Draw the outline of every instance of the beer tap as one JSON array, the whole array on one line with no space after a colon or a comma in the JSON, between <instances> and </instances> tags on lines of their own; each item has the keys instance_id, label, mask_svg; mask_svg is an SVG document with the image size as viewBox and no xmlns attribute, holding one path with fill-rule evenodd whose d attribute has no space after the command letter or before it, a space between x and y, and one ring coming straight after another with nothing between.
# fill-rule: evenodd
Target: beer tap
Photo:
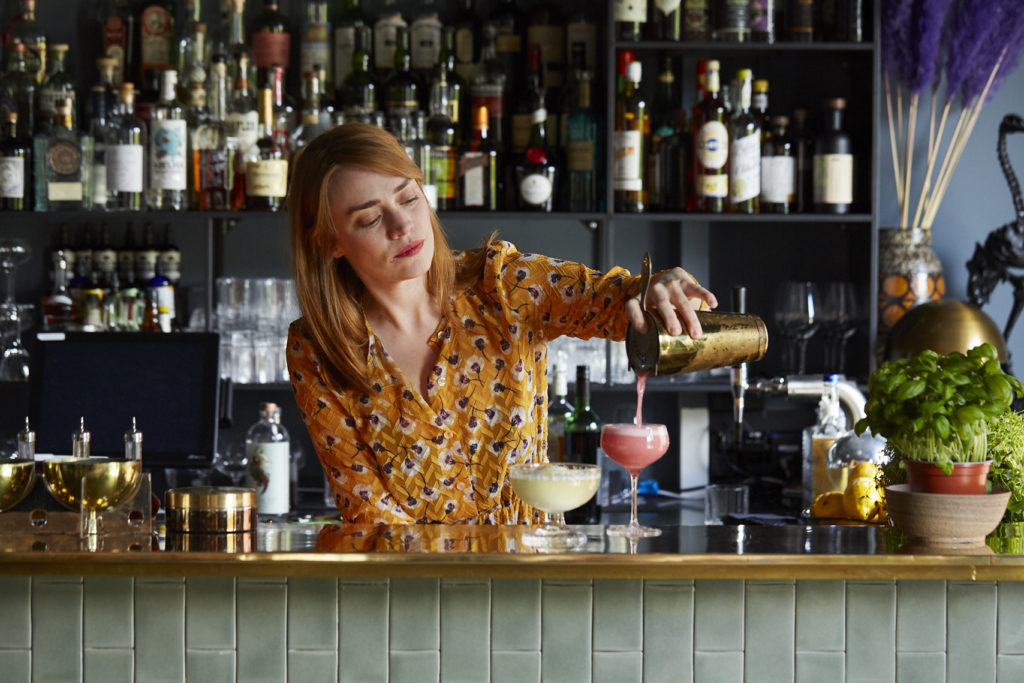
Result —
<instances>
[{"instance_id":1,"label":"beer tap","mask_svg":"<svg viewBox=\"0 0 1024 683\"><path fill-rule=\"evenodd\" d=\"M745 394L748 388L748 367L745 361L731 367L731 385L733 400L733 411L735 431L735 445L738 447L742 445L742 432L745 404ZM732 307L734 313L746 313L746 291L745 286L735 285L732 291Z\"/></svg>"}]
</instances>

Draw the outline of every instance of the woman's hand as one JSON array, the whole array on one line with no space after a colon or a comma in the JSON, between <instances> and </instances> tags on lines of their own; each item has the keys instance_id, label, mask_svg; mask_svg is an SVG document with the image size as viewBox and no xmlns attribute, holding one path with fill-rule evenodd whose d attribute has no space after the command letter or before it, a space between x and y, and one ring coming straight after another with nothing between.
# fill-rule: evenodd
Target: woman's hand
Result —
<instances>
[{"instance_id":1,"label":"woman's hand","mask_svg":"<svg viewBox=\"0 0 1024 683\"><path fill-rule=\"evenodd\" d=\"M703 332L695 312L705 303L709 308L717 308L718 302L714 294L701 286L682 268L678 267L659 273L651 279L646 299L646 309L660 316L666 331L671 335L680 335L684 329L693 338L699 338ZM639 295L626 301L626 311L631 323L640 333L647 332L647 321L640 308Z\"/></svg>"}]
</instances>

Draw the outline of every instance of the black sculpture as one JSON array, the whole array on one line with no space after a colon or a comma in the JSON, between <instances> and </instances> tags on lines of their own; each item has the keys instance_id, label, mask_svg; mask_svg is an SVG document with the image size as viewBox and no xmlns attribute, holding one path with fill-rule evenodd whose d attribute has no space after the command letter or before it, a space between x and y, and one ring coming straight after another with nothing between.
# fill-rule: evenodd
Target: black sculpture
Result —
<instances>
[{"instance_id":1,"label":"black sculpture","mask_svg":"<svg viewBox=\"0 0 1024 683\"><path fill-rule=\"evenodd\" d=\"M979 308L988 303L991 293L1000 281L1010 282L1013 288L1013 305L1003 332L1004 341L1008 341L1011 332L1024 307L1024 274L1013 273L1010 269L1024 269L1024 200L1018 180L1010 164L1006 149L1006 134L1024 131L1024 118L1015 114L1007 114L1000 123L998 136L997 153L1000 165L1009 187L1015 210L1015 219L990 232L983 246L977 242L973 256L967 263L969 278L967 287L969 300Z\"/></svg>"}]
</instances>

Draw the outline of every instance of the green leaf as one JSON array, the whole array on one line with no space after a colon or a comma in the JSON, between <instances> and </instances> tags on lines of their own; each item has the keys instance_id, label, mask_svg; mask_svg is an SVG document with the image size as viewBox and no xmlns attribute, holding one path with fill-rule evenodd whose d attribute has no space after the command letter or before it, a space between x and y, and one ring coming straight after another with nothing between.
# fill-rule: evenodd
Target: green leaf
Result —
<instances>
[{"instance_id":1,"label":"green leaf","mask_svg":"<svg viewBox=\"0 0 1024 683\"><path fill-rule=\"evenodd\" d=\"M940 439L945 440L949 437L950 431L950 424L945 415L938 414L934 417L932 425L936 433Z\"/></svg>"},{"instance_id":2,"label":"green leaf","mask_svg":"<svg viewBox=\"0 0 1024 683\"><path fill-rule=\"evenodd\" d=\"M975 405L965 405L957 408L954 413L958 421L965 425L985 419L986 416L982 409Z\"/></svg>"},{"instance_id":3,"label":"green leaf","mask_svg":"<svg viewBox=\"0 0 1024 683\"><path fill-rule=\"evenodd\" d=\"M926 381L922 379L905 381L897 390L895 394L895 400L901 402L907 401L917 397L923 393L927 385Z\"/></svg>"}]
</instances>

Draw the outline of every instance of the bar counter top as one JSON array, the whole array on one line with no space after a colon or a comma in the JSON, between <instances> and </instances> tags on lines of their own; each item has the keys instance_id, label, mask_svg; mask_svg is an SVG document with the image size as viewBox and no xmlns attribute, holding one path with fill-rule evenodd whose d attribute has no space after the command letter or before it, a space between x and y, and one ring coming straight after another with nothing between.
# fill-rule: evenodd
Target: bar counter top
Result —
<instances>
[{"instance_id":1,"label":"bar counter top","mask_svg":"<svg viewBox=\"0 0 1024 683\"><path fill-rule=\"evenodd\" d=\"M600 525L574 527L588 533L588 544L579 551L546 554L523 547L520 541L528 526L419 525L395 526L312 523L261 523L253 535L177 535L128 538L103 537L98 551L85 552L77 538L0 536L0 575L85 576L424 578L702 579L812 579L1024 581L1024 555L967 555L909 554L901 551L893 529L874 526L795 525L778 527L745 525L706 526L666 525L660 537L639 540L633 548L626 539L608 537Z\"/></svg>"}]
</instances>

